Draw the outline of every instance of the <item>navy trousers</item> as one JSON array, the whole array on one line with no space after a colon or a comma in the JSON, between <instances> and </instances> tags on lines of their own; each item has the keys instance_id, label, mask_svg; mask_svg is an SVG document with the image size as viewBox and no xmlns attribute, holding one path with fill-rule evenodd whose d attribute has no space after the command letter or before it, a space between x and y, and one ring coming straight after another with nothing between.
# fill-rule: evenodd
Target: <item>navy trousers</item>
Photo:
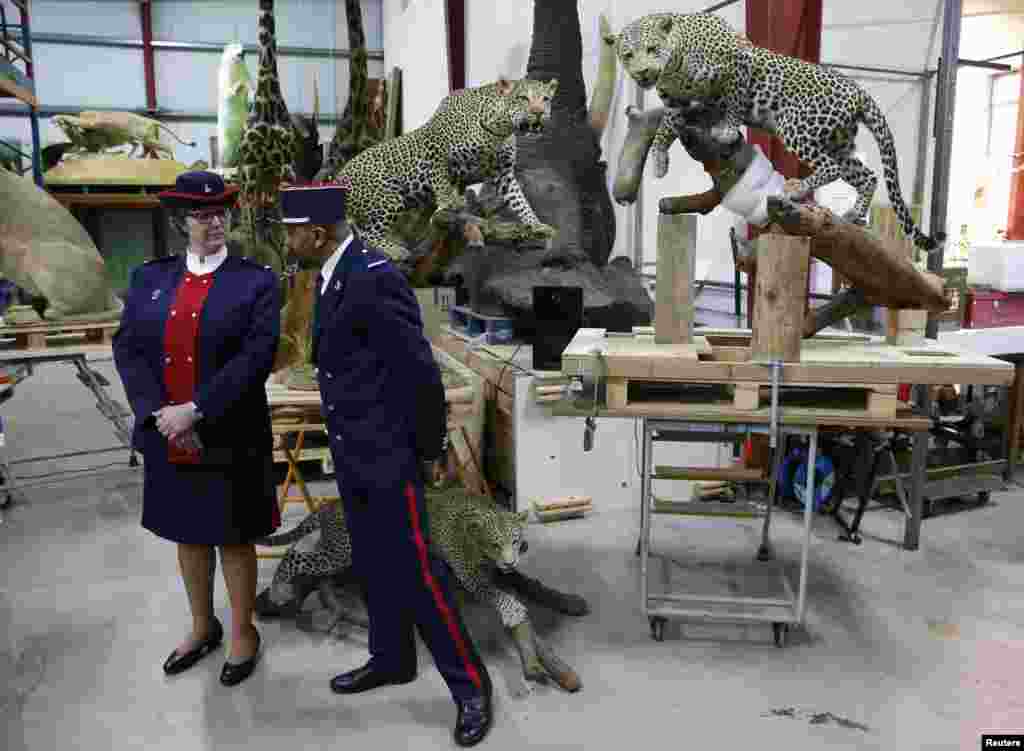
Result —
<instances>
[{"instance_id":1,"label":"navy trousers","mask_svg":"<svg viewBox=\"0 0 1024 751\"><path fill-rule=\"evenodd\" d=\"M492 693L489 676L464 625L452 591L452 575L446 562L431 553L422 483L417 480L394 486L395 490L385 493L374 491L371 496L350 491L342 496L353 548L353 569L362 586L369 616L369 646L371 666L390 673L415 673L417 662L414 629L418 630L456 702Z\"/></svg>"}]
</instances>

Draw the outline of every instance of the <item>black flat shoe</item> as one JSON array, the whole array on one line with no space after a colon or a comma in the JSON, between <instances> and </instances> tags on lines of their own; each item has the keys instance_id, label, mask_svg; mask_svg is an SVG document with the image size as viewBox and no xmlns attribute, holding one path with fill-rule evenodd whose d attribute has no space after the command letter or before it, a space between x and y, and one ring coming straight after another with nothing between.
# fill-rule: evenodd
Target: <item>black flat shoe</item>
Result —
<instances>
[{"instance_id":1,"label":"black flat shoe","mask_svg":"<svg viewBox=\"0 0 1024 751\"><path fill-rule=\"evenodd\" d=\"M410 683L416 679L417 675L415 670L408 673L389 673L373 667L369 664L361 668L339 675L332 679L330 685L333 692L341 694L351 694L363 692L387 685L398 685Z\"/></svg>"},{"instance_id":2,"label":"black flat shoe","mask_svg":"<svg viewBox=\"0 0 1024 751\"><path fill-rule=\"evenodd\" d=\"M493 715L490 696L486 695L458 702L458 716L456 726L454 730L454 738L457 744L462 747L469 747L475 745L484 739L491 727L493 720Z\"/></svg>"},{"instance_id":3,"label":"black flat shoe","mask_svg":"<svg viewBox=\"0 0 1024 751\"><path fill-rule=\"evenodd\" d=\"M166 675L176 675L191 667L201 659L221 645L223 638L223 627L217 618L213 619L214 628L211 634L190 651L182 655L178 654L176 649L169 656L162 667Z\"/></svg>"},{"instance_id":4,"label":"black flat shoe","mask_svg":"<svg viewBox=\"0 0 1024 751\"><path fill-rule=\"evenodd\" d=\"M243 662L238 664L234 664L229 662L224 663L220 677L221 684L228 686L233 686L239 684L251 675L258 661L260 652L261 640L258 630L256 631L257 641L256 650L250 658Z\"/></svg>"}]
</instances>

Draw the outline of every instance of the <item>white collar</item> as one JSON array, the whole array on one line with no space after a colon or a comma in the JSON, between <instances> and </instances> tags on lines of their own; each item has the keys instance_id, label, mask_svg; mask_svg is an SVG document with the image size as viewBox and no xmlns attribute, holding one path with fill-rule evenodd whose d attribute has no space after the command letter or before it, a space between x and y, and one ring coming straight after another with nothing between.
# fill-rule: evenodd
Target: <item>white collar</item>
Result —
<instances>
[{"instance_id":1,"label":"white collar","mask_svg":"<svg viewBox=\"0 0 1024 751\"><path fill-rule=\"evenodd\" d=\"M214 272L224 261L228 255L227 246L223 246L220 251L202 258L189 249L186 253L186 262L187 270L193 274L198 275L203 275Z\"/></svg>"},{"instance_id":2,"label":"white collar","mask_svg":"<svg viewBox=\"0 0 1024 751\"><path fill-rule=\"evenodd\" d=\"M350 232L346 239L345 239L323 265L321 269L321 274L323 279L321 287L321 295L325 292L336 268L343 254L353 239L354 235Z\"/></svg>"}]
</instances>

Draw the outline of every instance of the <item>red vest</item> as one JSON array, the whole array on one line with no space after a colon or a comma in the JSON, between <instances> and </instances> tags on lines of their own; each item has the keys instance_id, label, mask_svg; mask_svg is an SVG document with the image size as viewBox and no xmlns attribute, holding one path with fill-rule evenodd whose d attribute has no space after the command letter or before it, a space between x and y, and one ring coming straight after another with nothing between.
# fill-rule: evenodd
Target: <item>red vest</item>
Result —
<instances>
[{"instance_id":1,"label":"red vest","mask_svg":"<svg viewBox=\"0 0 1024 751\"><path fill-rule=\"evenodd\" d=\"M213 273L198 276L186 270L171 305L165 330L164 349L164 378L170 405L184 404L193 401L198 370L198 354L199 322L202 309L213 281ZM199 451L185 450L169 443L169 462L179 464L199 464Z\"/></svg>"}]
</instances>

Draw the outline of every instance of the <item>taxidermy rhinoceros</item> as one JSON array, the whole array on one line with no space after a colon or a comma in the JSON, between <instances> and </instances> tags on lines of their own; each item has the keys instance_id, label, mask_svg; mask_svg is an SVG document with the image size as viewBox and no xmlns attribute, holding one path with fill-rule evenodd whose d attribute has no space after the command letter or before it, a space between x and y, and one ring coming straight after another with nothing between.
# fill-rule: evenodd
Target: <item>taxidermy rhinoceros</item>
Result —
<instances>
[{"instance_id":1,"label":"taxidermy rhinoceros","mask_svg":"<svg viewBox=\"0 0 1024 751\"><path fill-rule=\"evenodd\" d=\"M35 296L46 299L44 319L56 321L104 321L118 318L124 306L111 290L103 259L89 235L71 213L45 191L26 178L0 169L0 276Z\"/></svg>"}]
</instances>

